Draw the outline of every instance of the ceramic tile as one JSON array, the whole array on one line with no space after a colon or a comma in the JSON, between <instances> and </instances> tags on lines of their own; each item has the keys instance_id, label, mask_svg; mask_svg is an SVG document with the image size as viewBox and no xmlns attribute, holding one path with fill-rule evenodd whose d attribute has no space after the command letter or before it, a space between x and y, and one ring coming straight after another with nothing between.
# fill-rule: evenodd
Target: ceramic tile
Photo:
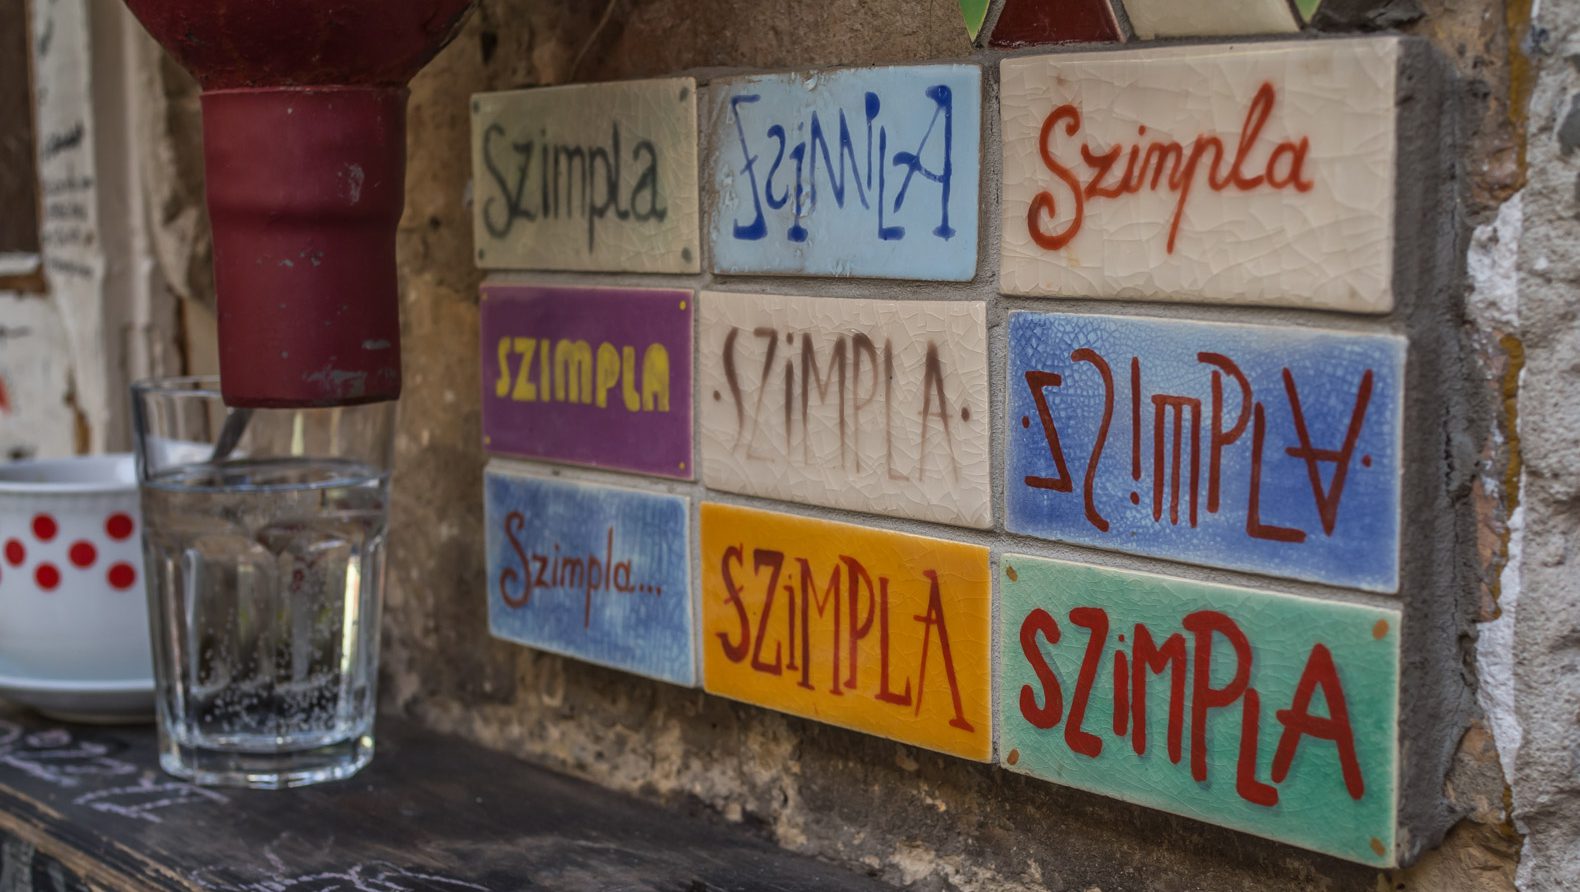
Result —
<instances>
[{"instance_id":1,"label":"ceramic tile","mask_svg":"<svg viewBox=\"0 0 1580 892\"><path fill-rule=\"evenodd\" d=\"M472 104L474 243L479 268L682 273L700 271L700 244L696 85L691 77L614 83L577 85L475 95Z\"/></svg>"},{"instance_id":2,"label":"ceramic tile","mask_svg":"<svg viewBox=\"0 0 1580 892\"><path fill-rule=\"evenodd\" d=\"M709 87L711 146L708 170L716 189L710 227L715 272L730 274L755 273L964 281L972 278L976 269L980 166L981 72L973 65L934 65L758 75L715 82Z\"/></svg>"},{"instance_id":3,"label":"ceramic tile","mask_svg":"<svg viewBox=\"0 0 1580 892\"><path fill-rule=\"evenodd\" d=\"M992 0L960 0L960 6L969 39L976 40L983 26L990 5Z\"/></svg>"},{"instance_id":4,"label":"ceramic tile","mask_svg":"<svg viewBox=\"0 0 1580 892\"><path fill-rule=\"evenodd\" d=\"M991 525L990 418L985 312L983 302L894 301L704 292L699 327L698 365L701 460L709 487L798 502L978 527Z\"/></svg>"},{"instance_id":5,"label":"ceramic tile","mask_svg":"<svg viewBox=\"0 0 1580 892\"><path fill-rule=\"evenodd\" d=\"M1016 312L1009 321L1006 435L1006 526L1010 531L1061 541L1195 563L1385 592L1398 588L1404 340L1390 335L1362 335L1287 326L1234 325L1137 318Z\"/></svg>"},{"instance_id":6,"label":"ceramic tile","mask_svg":"<svg viewBox=\"0 0 1580 892\"><path fill-rule=\"evenodd\" d=\"M487 451L685 479L692 478L692 323L694 296L690 290L487 284L481 301L482 427Z\"/></svg>"},{"instance_id":7,"label":"ceramic tile","mask_svg":"<svg viewBox=\"0 0 1580 892\"><path fill-rule=\"evenodd\" d=\"M1245 45L1162 47L1140 50L1012 58L1002 63L1003 168L1001 289L1008 294L1274 305L1381 314L1393 307L1396 126L1394 102L1399 43L1392 37Z\"/></svg>"},{"instance_id":8,"label":"ceramic tile","mask_svg":"<svg viewBox=\"0 0 1580 892\"><path fill-rule=\"evenodd\" d=\"M713 503L701 507L702 637L704 685L708 692L981 762L991 758L990 589L988 549L965 544Z\"/></svg>"},{"instance_id":9,"label":"ceramic tile","mask_svg":"<svg viewBox=\"0 0 1580 892\"><path fill-rule=\"evenodd\" d=\"M989 43L997 48L1075 42L1112 42L1121 40L1121 31L1110 0L1005 0L1002 9L993 29Z\"/></svg>"},{"instance_id":10,"label":"ceramic tile","mask_svg":"<svg viewBox=\"0 0 1580 892\"><path fill-rule=\"evenodd\" d=\"M521 474L490 464L485 477L485 493L488 614L492 635L540 649L686 686L696 685L693 613L690 587L689 502L682 497Z\"/></svg>"},{"instance_id":11,"label":"ceramic tile","mask_svg":"<svg viewBox=\"0 0 1580 892\"><path fill-rule=\"evenodd\" d=\"M1400 615L1395 611L1015 555L1003 555L997 652L1002 663L997 708L1000 761L1013 771L1379 867L1395 864Z\"/></svg>"},{"instance_id":12,"label":"ceramic tile","mask_svg":"<svg viewBox=\"0 0 1580 892\"><path fill-rule=\"evenodd\" d=\"M1136 35L1143 40L1160 37L1219 36L1284 33L1298 31L1299 25L1290 9L1288 0L1188 0L1124 0L1124 6Z\"/></svg>"}]
</instances>

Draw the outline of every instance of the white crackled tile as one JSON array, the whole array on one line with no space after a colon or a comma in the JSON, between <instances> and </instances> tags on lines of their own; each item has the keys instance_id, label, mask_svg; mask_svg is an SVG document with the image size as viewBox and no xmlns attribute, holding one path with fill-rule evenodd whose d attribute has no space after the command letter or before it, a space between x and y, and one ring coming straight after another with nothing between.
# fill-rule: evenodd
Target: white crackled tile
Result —
<instances>
[{"instance_id":1,"label":"white crackled tile","mask_svg":"<svg viewBox=\"0 0 1580 892\"><path fill-rule=\"evenodd\" d=\"M715 292L701 294L697 365L701 458L704 480L711 487L778 499L983 528L991 524L989 417L985 303L960 301L868 300Z\"/></svg>"},{"instance_id":2,"label":"white crackled tile","mask_svg":"<svg viewBox=\"0 0 1580 892\"><path fill-rule=\"evenodd\" d=\"M1003 173L1001 290L1009 294L1296 306L1371 313L1387 312L1393 305L1397 42L1393 37L1231 46L1198 46L1015 58L1002 62Z\"/></svg>"}]
</instances>

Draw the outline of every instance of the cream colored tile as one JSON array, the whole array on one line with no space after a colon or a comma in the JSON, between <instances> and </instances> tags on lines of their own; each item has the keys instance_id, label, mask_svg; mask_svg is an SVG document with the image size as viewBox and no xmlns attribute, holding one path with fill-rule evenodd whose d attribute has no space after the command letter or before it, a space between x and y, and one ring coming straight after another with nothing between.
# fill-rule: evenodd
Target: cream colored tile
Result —
<instances>
[{"instance_id":1,"label":"cream colored tile","mask_svg":"<svg viewBox=\"0 0 1580 892\"><path fill-rule=\"evenodd\" d=\"M1124 0L1125 8L1137 37L1145 40L1160 37L1241 35L1297 32L1300 26L1286 0Z\"/></svg>"},{"instance_id":2,"label":"cream colored tile","mask_svg":"<svg viewBox=\"0 0 1580 892\"><path fill-rule=\"evenodd\" d=\"M691 77L616 83L578 85L475 95L472 108L474 238L479 268L686 273L700 270L696 87Z\"/></svg>"},{"instance_id":3,"label":"cream colored tile","mask_svg":"<svg viewBox=\"0 0 1580 892\"><path fill-rule=\"evenodd\" d=\"M985 311L984 303L817 298L704 291L701 297L697 366L703 476L710 487L791 501L984 528L991 524L989 413Z\"/></svg>"},{"instance_id":4,"label":"cream colored tile","mask_svg":"<svg viewBox=\"0 0 1580 892\"><path fill-rule=\"evenodd\" d=\"M1170 48L1025 57L1002 62L1003 169L1001 289L1010 294L1297 306L1375 313L1393 306L1397 39L1367 38L1335 41Z\"/></svg>"}]
</instances>

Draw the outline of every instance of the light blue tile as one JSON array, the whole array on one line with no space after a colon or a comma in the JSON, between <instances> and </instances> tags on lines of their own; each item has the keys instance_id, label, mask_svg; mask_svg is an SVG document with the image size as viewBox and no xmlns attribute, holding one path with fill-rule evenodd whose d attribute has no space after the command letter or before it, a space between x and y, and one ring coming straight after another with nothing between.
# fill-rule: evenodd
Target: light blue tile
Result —
<instances>
[{"instance_id":1,"label":"light blue tile","mask_svg":"<svg viewBox=\"0 0 1580 892\"><path fill-rule=\"evenodd\" d=\"M1009 323L1006 435L1006 526L1020 534L1195 563L1385 592L1398 588L1404 339L1388 335L1362 335L1289 327L1234 325L1106 316L1016 312Z\"/></svg>"},{"instance_id":2,"label":"light blue tile","mask_svg":"<svg viewBox=\"0 0 1580 892\"><path fill-rule=\"evenodd\" d=\"M965 281L973 278L977 258L981 105L981 69L968 65L931 65L763 75L718 81L711 86L711 176L716 187L710 224L715 272L730 274L762 273Z\"/></svg>"},{"instance_id":3,"label":"light blue tile","mask_svg":"<svg viewBox=\"0 0 1580 892\"><path fill-rule=\"evenodd\" d=\"M687 498L620 488L506 473L490 466L485 479L486 538L490 629L495 636L525 645L687 686L696 685L689 561L689 514Z\"/></svg>"}]
</instances>

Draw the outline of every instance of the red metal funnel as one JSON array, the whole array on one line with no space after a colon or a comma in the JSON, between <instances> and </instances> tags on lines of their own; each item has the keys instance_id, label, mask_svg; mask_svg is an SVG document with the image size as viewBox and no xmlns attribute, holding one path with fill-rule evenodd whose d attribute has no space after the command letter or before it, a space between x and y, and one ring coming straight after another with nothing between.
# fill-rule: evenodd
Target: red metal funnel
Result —
<instances>
[{"instance_id":1,"label":"red metal funnel","mask_svg":"<svg viewBox=\"0 0 1580 892\"><path fill-rule=\"evenodd\" d=\"M400 392L399 304L395 260L395 231L403 208L406 82L454 36L473 0L124 0L148 31L198 79L202 86L207 196L214 238L222 388L228 405L256 407L328 406L396 399Z\"/></svg>"}]
</instances>

